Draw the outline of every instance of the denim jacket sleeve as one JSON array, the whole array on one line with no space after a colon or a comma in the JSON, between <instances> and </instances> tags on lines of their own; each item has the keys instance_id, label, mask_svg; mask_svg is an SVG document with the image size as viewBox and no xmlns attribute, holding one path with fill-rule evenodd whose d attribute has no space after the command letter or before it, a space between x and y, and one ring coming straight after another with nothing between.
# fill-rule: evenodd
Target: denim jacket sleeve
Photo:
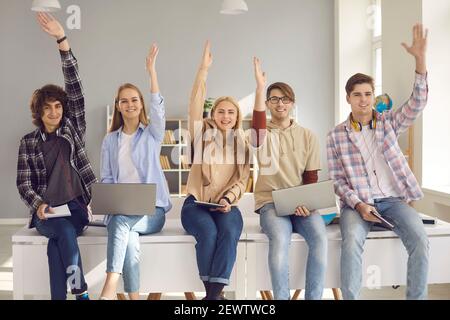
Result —
<instances>
[{"instance_id":1,"label":"denim jacket sleeve","mask_svg":"<svg viewBox=\"0 0 450 320\"><path fill-rule=\"evenodd\" d=\"M164 137L165 131L165 113L164 98L158 93L152 93L150 103L150 125L147 127L153 137L157 142L162 143Z\"/></svg>"},{"instance_id":2,"label":"denim jacket sleeve","mask_svg":"<svg viewBox=\"0 0 450 320\"><path fill-rule=\"evenodd\" d=\"M108 135L104 138L102 145L101 152L101 172L100 174L102 183L113 183L114 181L113 176L110 159L110 148L111 140Z\"/></svg>"}]
</instances>

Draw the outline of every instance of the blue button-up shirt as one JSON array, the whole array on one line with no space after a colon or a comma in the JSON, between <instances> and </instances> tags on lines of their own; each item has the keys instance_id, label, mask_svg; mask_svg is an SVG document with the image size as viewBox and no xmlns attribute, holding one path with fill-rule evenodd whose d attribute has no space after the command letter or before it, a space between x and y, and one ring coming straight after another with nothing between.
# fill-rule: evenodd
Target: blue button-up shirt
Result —
<instances>
[{"instance_id":1,"label":"blue button-up shirt","mask_svg":"<svg viewBox=\"0 0 450 320\"><path fill-rule=\"evenodd\" d=\"M164 98L158 93L151 94L150 111L150 124L146 126L141 123L132 142L132 153L131 158L137 170L142 183L153 183L157 184L156 207L162 207L166 213L171 209L171 205L168 185L161 167L160 158L161 144L163 140L165 132L165 117ZM119 147L122 136L122 127L106 135L102 143L101 158L101 183L119 183L119 165L118 161Z\"/></svg>"}]
</instances>

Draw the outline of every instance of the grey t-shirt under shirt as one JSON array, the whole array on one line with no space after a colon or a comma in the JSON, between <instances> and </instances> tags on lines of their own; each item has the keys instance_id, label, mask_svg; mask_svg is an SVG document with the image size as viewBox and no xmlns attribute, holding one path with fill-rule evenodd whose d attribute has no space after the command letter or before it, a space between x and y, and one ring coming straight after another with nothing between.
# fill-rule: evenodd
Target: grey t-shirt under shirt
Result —
<instances>
[{"instance_id":1,"label":"grey t-shirt under shirt","mask_svg":"<svg viewBox=\"0 0 450 320\"><path fill-rule=\"evenodd\" d=\"M44 201L52 206L56 206L64 204L82 195L83 193L83 187L79 175L71 165L70 162L70 156L71 148L69 142L53 133L47 135L47 139L42 144L42 148L47 175L47 189L44 197Z\"/></svg>"}]
</instances>

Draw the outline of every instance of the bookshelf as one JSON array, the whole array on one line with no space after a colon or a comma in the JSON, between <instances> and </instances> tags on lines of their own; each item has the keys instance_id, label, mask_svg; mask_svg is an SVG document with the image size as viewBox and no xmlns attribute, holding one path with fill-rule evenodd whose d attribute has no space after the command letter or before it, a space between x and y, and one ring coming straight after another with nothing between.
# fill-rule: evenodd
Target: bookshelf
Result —
<instances>
[{"instance_id":1,"label":"bookshelf","mask_svg":"<svg viewBox=\"0 0 450 320\"><path fill-rule=\"evenodd\" d=\"M186 154L187 142L184 138L188 129L188 123L187 119L173 119L166 119L166 130L163 142L161 146L160 160L162 168L168 184L169 190L171 196L177 196L181 197L186 195L186 188L190 167L186 160ZM249 182L248 180L246 193L252 193L254 189L257 175L256 166L256 161L251 165ZM106 128L109 128L112 118L112 108L107 104ZM249 119L243 119L243 129L246 130L251 127L251 118Z\"/></svg>"}]
</instances>

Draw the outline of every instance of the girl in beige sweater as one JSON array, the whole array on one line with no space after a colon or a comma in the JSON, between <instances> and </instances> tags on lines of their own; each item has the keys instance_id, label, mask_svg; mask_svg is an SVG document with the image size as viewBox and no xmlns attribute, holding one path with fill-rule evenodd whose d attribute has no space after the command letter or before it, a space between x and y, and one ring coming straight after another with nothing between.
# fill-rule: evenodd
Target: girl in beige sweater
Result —
<instances>
[{"instance_id":1,"label":"girl in beige sweater","mask_svg":"<svg viewBox=\"0 0 450 320\"><path fill-rule=\"evenodd\" d=\"M206 92L206 82L208 70L212 63L209 40L205 46L201 64L196 77L192 91L189 108L189 128L190 140L192 144L193 160L187 183L187 197L182 209L181 218L183 226L187 232L195 237L197 242L196 247L198 269L200 277L205 286L207 300L218 300L224 286L228 285L230 276L236 257L237 244L242 231L243 223L241 213L236 204L244 193L250 171L249 149L241 125L242 117L238 103L231 97L221 97L216 100L212 109L210 118L203 119L202 115ZM210 209L197 205L194 200L206 202L219 203L222 207L215 209Z\"/></svg>"}]
</instances>

